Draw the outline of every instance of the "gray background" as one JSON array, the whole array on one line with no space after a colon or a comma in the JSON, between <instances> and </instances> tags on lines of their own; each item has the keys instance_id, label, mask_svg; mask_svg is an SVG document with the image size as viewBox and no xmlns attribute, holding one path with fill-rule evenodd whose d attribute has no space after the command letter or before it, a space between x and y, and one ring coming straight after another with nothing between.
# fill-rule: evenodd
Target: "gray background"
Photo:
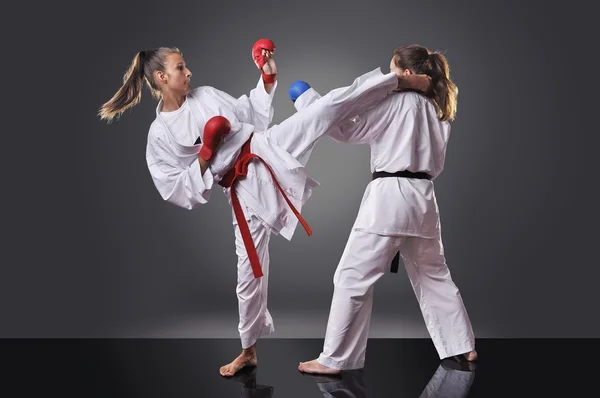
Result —
<instances>
[{"instance_id":1,"label":"gray background","mask_svg":"<svg viewBox=\"0 0 600 398\"><path fill-rule=\"evenodd\" d=\"M573 2L552 4L545 1L453 2L378 0L353 4L337 1L241 1L150 3L141 1L105 2L96 6L52 3L28 15L27 22L9 33L4 79L12 106L5 136L3 207L4 254L0 280L0 337L96 337L237 337L236 266L231 211L222 192L216 188L208 205L192 212L164 203L152 184L144 159L147 130L154 117L155 102L146 90L140 105L109 126L96 117L97 108L118 90L122 76L137 51L159 46L179 46L193 74L193 86L212 85L237 97L248 92L260 77L249 55L254 40L267 36L276 42L279 87L274 102L276 124L295 112L286 92L293 80L304 79L323 94L378 66L387 71L394 47L413 42L446 52L459 93L458 116L453 125L445 171L436 181L447 258L454 279L461 291L478 337L600 337L596 288L598 279L596 164L598 138L592 105L597 104L595 48L590 46L592 31L590 12ZM276 337L323 337L333 288L331 280L370 176L368 146L344 146L325 139L316 148L307 169L321 184L302 212L315 233L310 238L299 228L291 242L272 237L269 305L275 319ZM372 337L427 337L427 333L405 271L383 277L376 288ZM24 28L32 32L32 40L17 39Z\"/></svg>"}]
</instances>

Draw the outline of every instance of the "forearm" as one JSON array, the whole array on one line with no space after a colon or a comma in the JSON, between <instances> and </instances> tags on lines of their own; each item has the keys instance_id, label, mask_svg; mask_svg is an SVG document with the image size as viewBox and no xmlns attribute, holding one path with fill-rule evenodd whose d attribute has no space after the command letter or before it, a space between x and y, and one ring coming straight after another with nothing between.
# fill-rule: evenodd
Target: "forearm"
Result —
<instances>
[{"instance_id":1,"label":"forearm","mask_svg":"<svg viewBox=\"0 0 600 398\"><path fill-rule=\"evenodd\" d=\"M275 83L267 83L263 81L264 82L264 86L265 90L269 95L275 86Z\"/></svg>"},{"instance_id":2,"label":"forearm","mask_svg":"<svg viewBox=\"0 0 600 398\"><path fill-rule=\"evenodd\" d=\"M429 91L430 86L431 82L431 78L424 74L410 74L412 75L400 76L398 78L398 88L394 91L415 90L424 93Z\"/></svg>"},{"instance_id":3,"label":"forearm","mask_svg":"<svg viewBox=\"0 0 600 398\"><path fill-rule=\"evenodd\" d=\"M399 76L398 81L398 86L397 90L406 90L415 88L413 83L415 83L410 79L406 77L408 76Z\"/></svg>"},{"instance_id":4,"label":"forearm","mask_svg":"<svg viewBox=\"0 0 600 398\"><path fill-rule=\"evenodd\" d=\"M258 95L263 97L263 101L267 101L270 103L273 99L273 91L276 86L276 74L272 75L268 75L263 73L262 72L260 80L264 88L264 92L260 94L260 83L252 91L258 91L258 93L254 93L254 97Z\"/></svg>"},{"instance_id":5,"label":"forearm","mask_svg":"<svg viewBox=\"0 0 600 398\"><path fill-rule=\"evenodd\" d=\"M202 176L208 168L210 162L198 156L198 161L200 165L201 172Z\"/></svg>"}]
</instances>

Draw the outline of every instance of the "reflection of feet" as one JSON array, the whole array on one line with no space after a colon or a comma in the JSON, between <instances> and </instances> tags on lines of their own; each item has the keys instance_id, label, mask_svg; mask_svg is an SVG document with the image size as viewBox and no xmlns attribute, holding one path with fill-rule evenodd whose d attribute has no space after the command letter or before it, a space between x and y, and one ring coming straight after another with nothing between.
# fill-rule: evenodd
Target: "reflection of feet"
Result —
<instances>
[{"instance_id":1,"label":"reflection of feet","mask_svg":"<svg viewBox=\"0 0 600 398\"><path fill-rule=\"evenodd\" d=\"M337 374L320 374L302 373L303 376L309 378L313 380L317 383L325 383L334 382L342 380L342 375L341 373Z\"/></svg>"},{"instance_id":2,"label":"reflection of feet","mask_svg":"<svg viewBox=\"0 0 600 398\"><path fill-rule=\"evenodd\" d=\"M226 377L226 380L235 381L243 384L241 396L244 397L272 398L274 389L273 386L258 384L257 381L257 372L258 368L255 366L246 366L240 370L234 375L230 377Z\"/></svg>"},{"instance_id":3,"label":"reflection of feet","mask_svg":"<svg viewBox=\"0 0 600 398\"><path fill-rule=\"evenodd\" d=\"M464 357L460 356L458 357L446 358L441 362L441 366L447 370L455 370L469 372L473 372L476 370L477 364L471 361L467 361Z\"/></svg>"},{"instance_id":4,"label":"reflection of feet","mask_svg":"<svg viewBox=\"0 0 600 398\"><path fill-rule=\"evenodd\" d=\"M308 362L301 362L298 368L301 372L313 374L332 375L340 374L342 372L339 370L330 368L326 366L321 365L316 359Z\"/></svg>"},{"instance_id":5,"label":"reflection of feet","mask_svg":"<svg viewBox=\"0 0 600 398\"><path fill-rule=\"evenodd\" d=\"M236 374L227 379L238 382L244 385L244 387L251 388L256 388L256 384L257 366L252 366L250 367L246 367L237 372Z\"/></svg>"},{"instance_id":6,"label":"reflection of feet","mask_svg":"<svg viewBox=\"0 0 600 398\"><path fill-rule=\"evenodd\" d=\"M233 376L239 371L247 366L256 366L257 364L256 352L254 346L250 348L243 350L241 354L232 362L220 368L220 372L221 376Z\"/></svg>"},{"instance_id":7,"label":"reflection of feet","mask_svg":"<svg viewBox=\"0 0 600 398\"><path fill-rule=\"evenodd\" d=\"M364 375L364 368L359 369L341 371L341 373L337 375L312 375L304 373L304 376L315 380L318 388L322 392L324 397L373 398L373 396L369 394L366 385Z\"/></svg>"}]
</instances>

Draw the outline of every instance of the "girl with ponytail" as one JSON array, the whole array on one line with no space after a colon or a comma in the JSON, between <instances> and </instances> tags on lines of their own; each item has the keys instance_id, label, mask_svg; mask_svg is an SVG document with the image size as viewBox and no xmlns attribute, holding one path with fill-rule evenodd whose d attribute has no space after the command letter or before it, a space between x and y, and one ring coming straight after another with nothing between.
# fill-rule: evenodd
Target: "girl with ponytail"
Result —
<instances>
[{"instance_id":1,"label":"girl with ponytail","mask_svg":"<svg viewBox=\"0 0 600 398\"><path fill-rule=\"evenodd\" d=\"M123 78L123 84L116 94L100 108L99 115L101 119L110 122L114 119L119 117L123 112L139 103L141 99L144 82L152 94L154 98L160 99L160 90L153 77L155 71L165 73L165 69L164 64L170 54L181 54L178 48L167 48L163 47L155 50L145 51L141 51L137 53ZM189 75L191 78L191 71Z\"/></svg>"},{"instance_id":2,"label":"girl with ponytail","mask_svg":"<svg viewBox=\"0 0 600 398\"><path fill-rule=\"evenodd\" d=\"M477 357L473 330L459 290L453 281L445 259L441 235L440 217L433 182L443 170L450 129L449 121L455 119L458 89L450 79L448 62L444 56L419 45L409 45L396 48L390 63L390 70L397 75L407 77L426 73L431 79L431 86L425 90L402 91L389 96L373 108L333 128L328 134L337 141L352 144L365 144L371 147L371 169L374 178L367 187L355 222L334 276L334 291L323 350L318 358L299 365L299 370L306 373L336 374L344 370L356 369L364 366L375 284L391 263L391 272L397 272L401 256L418 301L424 320L440 359L452 357L474 361ZM312 100L320 98L317 93Z\"/></svg>"},{"instance_id":3,"label":"girl with ponytail","mask_svg":"<svg viewBox=\"0 0 600 398\"><path fill-rule=\"evenodd\" d=\"M430 52L427 48L417 45L407 45L396 48L392 61L391 70L395 70L404 76L412 74L425 74L431 77L432 81L430 88L424 95L431 99L437 111L437 115L441 121L448 121L454 120L456 114L458 89L456 85L450 80L450 70L449 65L445 56L438 52Z\"/></svg>"}]
</instances>

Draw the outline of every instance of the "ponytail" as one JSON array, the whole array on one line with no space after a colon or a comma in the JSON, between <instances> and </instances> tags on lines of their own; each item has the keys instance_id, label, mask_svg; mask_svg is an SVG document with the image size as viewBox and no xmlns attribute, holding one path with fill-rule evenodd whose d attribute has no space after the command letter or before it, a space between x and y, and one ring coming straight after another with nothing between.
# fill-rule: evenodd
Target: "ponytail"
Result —
<instances>
[{"instance_id":1,"label":"ponytail","mask_svg":"<svg viewBox=\"0 0 600 398\"><path fill-rule=\"evenodd\" d=\"M140 103L144 81L144 65L146 57L146 51L140 51L134 58L129 68L123 78L123 84L117 92L111 99L101 106L98 114L102 120L106 120L110 123L114 118L118 118L124 111Z\"/></svg>"},{"instance_id":2,"label":"ponytail","mask_svg":"<svg viewBox=\"0 0 600 398\"><path fill-rule=\"evenodd\" d=\"M457 103L458 87L450 79L450 72L448 63L445 56L439 53L435 52L430 54L426 64L427 74L431 76L432 80L430 93L438 109L438 117L443 121L454 120L457 109Z\"/></svg>"},{"instance_id":3,"label":"ponytail","mask_svg":"<svg viewBox=\"0 0 600 398\"><path fill-rule=\"evenodd\" d=\"M394 54L394 63L398 68L411 70L415 74L425 74L431 77L431 87L425 95L431 99L436 107L438 118L442 121L454 120L457 109L457 102L458 88L450 79L450 70L446 57L438 52L431 53L427 48L416 44L402 46L395 49Z\"/></svg>"}]
</instances>

